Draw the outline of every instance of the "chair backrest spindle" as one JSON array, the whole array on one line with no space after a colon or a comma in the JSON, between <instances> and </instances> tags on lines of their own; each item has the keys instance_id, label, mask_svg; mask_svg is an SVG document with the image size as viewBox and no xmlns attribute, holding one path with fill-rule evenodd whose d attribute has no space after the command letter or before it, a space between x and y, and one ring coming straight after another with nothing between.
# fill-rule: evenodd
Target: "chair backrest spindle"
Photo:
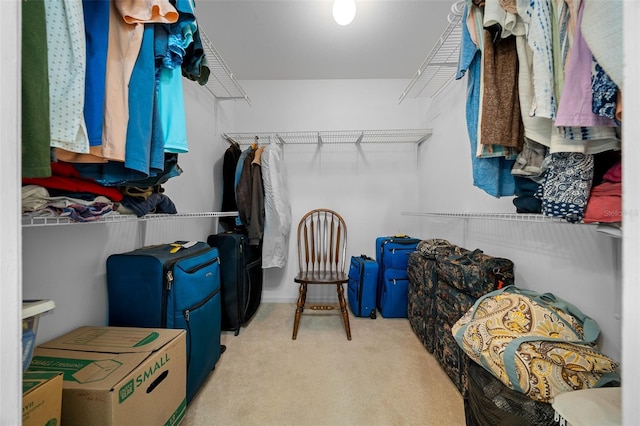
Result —
<instances>
[{"instance_id":1,"label":"chair backrest spindle","mask_svg":"<svg viewBox=\"0 0 640 426\"><path fill-rule=\"evenodd\" d=\"M301 220L298 227L298 250L299 272L306 271L310 272L323 270L333 272L344 271L347 233L345 222L339 214L329 209L316 209L306 214Z\"/></svg>"}]
</instances>

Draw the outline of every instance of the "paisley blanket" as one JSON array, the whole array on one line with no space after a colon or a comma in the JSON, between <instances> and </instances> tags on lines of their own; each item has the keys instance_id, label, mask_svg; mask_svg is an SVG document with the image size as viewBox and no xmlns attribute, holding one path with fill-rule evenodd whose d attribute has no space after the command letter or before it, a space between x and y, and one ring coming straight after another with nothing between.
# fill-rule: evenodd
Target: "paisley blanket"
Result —
<instances>
[{"instance_id":1,"label":"paisley blanket","mask_svg":"<svg viewBox=\"0 0 640 426\"><path fill-rule=\"evenodd\" d=\"M550 293L541 294L513 286L509 286L482 296L467 313L454 324L452 332L458 344L468 356L512 389L526 394L534 400L550 403L560 393L581 389L598 387L611 382L619 382L618 363L599 351L596 342L600 331L597 323L574 306Z\"/></svg>"}]
</instances>

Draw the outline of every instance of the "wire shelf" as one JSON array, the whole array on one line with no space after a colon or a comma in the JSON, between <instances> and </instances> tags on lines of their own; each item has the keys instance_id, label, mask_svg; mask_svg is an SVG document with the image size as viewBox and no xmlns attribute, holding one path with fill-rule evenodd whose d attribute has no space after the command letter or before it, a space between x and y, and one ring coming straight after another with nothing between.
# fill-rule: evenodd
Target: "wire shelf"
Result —
<instances>
[{"instance_id":1,"label":"wire shelf","mask_svg":"<svg viewBox=\"0 0 640 426\"><path fill-rule=\"evenodd\" d=\"M204 218L235 217L239 212L231 212L209 212L189 213L167 214L149 214L138 218L133 215L126 215L115 213L110 214L93 221L85 222L77 222L68 217L52 216L22 216L22 227L50 226L67 225L78 225L102 223L134 222L149 221Z\"/></svg>"},{"instance_id":2,"label":"wire shelf","mask_svg":"<svg viewBox=\"0 0 640 426\"><path fill-rule=\"evenodd\" d=\"M223 138L234 141L241 145L248 145L255 142L257 136L259 143L299 144L362 144L403 143L420 144L429 138L433 132L429 129L398 129L396 130L352 130L330 131L305 131L283 132L262 132L224 133Z\"/></svg>"},{"instance_id":3,"label":"wire shelf","mask_svg":"<svg viewBox=\"0 0 640 426\"><path fill-rule=\"evenodd\" d=\"M423 94L428 97L435 97L455 76L459 57L459 53L462 36L461 26L460 24L465 5L465 1L458 1L451 6L451 12L448 16L448 25L436 44L432 49L412 78L410 82L401 95L399 99L399 104L407 97L415 98Z\"/></svg>"},{"instance_id":4,"label":"wire shelf","mask_svg":"<svg viewBox=\"0 0 640 426\"><path fill-rule=\"evenodd\" d=\"M420 216L437 217L452 218L475 219L481 219L507 221L529 222L570 223L561 218L536 214L506 213L485 213L481 212L465 213L454 213L420 212L403 212L400 214L407 216ZM577 223L581 225L585 223Z\"/></svg>"},{"instance_id":5,"label":"wire shelf","mask_svg":"<svg viewBox=\"0 0 640 426\"><path fill-rule=\"evenodd\" d=\"M200 27L199 30L210 73L208 80L204 87L212 93L217 98L223 100L244 100L251 106L250 99L240 85L235 76L204 31Z\"/></svg>"},{"instance_id":6,"label":"wire shelf","mask_svg":"<svg viewBox=\"0 0 640 426\"><path fill-rule=\"evenodd\" d=\"M481 212L467 213L453 213L421 212L401 212L402 216L432 217L468 219L493 220L504 221L527 222L555 223L571 225L576 225L597 226L596 230L601 233L616 238L622 238L622 227L621 223L586 223L582 222L574 223L569 222L562 218L537 214L505 213L485 213Z\"/></svg>"}]
</instances>

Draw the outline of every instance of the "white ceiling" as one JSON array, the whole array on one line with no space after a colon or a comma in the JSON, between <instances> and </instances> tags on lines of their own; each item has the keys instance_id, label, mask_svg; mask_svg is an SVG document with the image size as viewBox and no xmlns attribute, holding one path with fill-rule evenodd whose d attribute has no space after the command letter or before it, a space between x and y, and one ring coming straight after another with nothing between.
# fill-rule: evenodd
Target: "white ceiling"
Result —
<instances>
[{"instance_id":1,"label":"white ceiling","mask_svg":"<svg viewBox=\"0 0 640 426\"><path fill-rule=\"evenodd\" d=\"M332 0L196 0L196 20L238 80L357 79L411 79L448 25L447 17L455 0L356 0L358 14L349 26L340 26L332 19Z\"/></svg>"}]
</instances>

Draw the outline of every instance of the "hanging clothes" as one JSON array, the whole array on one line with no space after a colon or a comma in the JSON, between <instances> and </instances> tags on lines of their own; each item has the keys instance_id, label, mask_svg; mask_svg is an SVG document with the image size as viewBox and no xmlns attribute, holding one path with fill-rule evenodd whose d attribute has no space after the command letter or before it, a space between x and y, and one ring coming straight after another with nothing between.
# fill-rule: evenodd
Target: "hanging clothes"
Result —
<instances>
[{"instance_id":1,"label":"hanging clothes","mask_svg":"<svg viewBox=\"0 0 640 426\"><path fill-rule=\"evenodd\" d=\"M597 61L620 89L623 90L623 80L622 76L623 64L623 37L621 29L623 25L623 0L584 0L584 13L581 25L582 33L590 49Z\"/></svg>"},{"instance_id":2,"label":"hanging clothes","mask_svg":"<svg viewBox=\"0 0 640 426\"><path fill-rule=\"evenodd\" d=\"M84 111L84 115L90 146L98 146L102 144L102 139L104 112L105 88L109 23L109 0L83 0L83 9L85 26L86 50L86 65Z\"/></svg>"},{"instance_id":3,"label":"hanging clothes","mask_svg":"<svg viewBox=\"0 0 640 426\"><path fill-rule=\"evenodd\" d=\"M548 147L550 143L550 135L552 130L553 124L551 119L544 117L531 115L530 112L534 103L533 60L533 51L528 43L524 32L516 37L516 44L518 56L518 88L520 105L522 120L524 128L524 136L531 140ZM523 19L518 15L519 19Z\"/></svg>"},{"instance_id":4,"label":"hanging clothes","mask_svg":"<svg viewBox=\"0 0 640 426\"><path fill-rule=\"evenodd\" d=\"M276 144L266 145L261 157L264 192L265 219L264 224L262 268L283 268L286 264L288 256L288 246L291 223L291 210L287 185L287 180L282 148Z\"/></svg>"},{"instance_id":5,"label":"hanging clothes","mask_svg":"<svg viewBox=\"0 0 640 426\"><path fill-rule=\"evenodd\" d=\"M82 4L82 0L51 0L45 2L47 35L49 90L50 104L51 146L57 148L62 148L72 152L83 153L89 152L89 143L83 110L85 89L86 57L85 25Z\"/></svg>"},{"instance_id":6,"label":"hanging clothes","mask_svg":"<svg viewBox=\"0 0 640 426\"><path fill-rule=\"evenodd\" d=\"M559 103L555 124L557 126L616 126L615 122L611 119L597 116L592 112L593 97L592 82L592 54L583 38L580 27L583 15L584 3L581 3L578 13L576 24L576 32L573 37L571 52L566 68L565 73L571 77L565 81Z\"/></svg>"},{"instance_id":7,"label":"hanging clothes","mask_svg":"<svg viewBox=\"0 0 640 426\"><path fill-rule=\"evenodd\" d=\"M528 28L527 41L532 51L532 74L534 90L529 115L548 118L555 118L557 100L555 95L553 50L551 41L552 27L552 10L551 0L530 1L526 0L517 0L518 13Z\"/></svg>"},{"instance_id":8,"label":"hanging clothes","mask_svg":"<svg viewBox=\"0 0 640 426\"><path fill-rule=\"evenodd\" d=\"M249 244L253 246L260 246L263 239L265 220L265 213L264 190L262 175L261 157L264 150L264 145L256 149L253 161L251 163L251 183L252 187L250 216L248 230Z\"/></svg>"},{"instance_id":9,"label":"hanging clothes","mask_svg":"<svg viewBox=\"0 0 640 426\"><path fill-rule=\"evenodd\" d=\"M156 101L155 66L154 42L155 24L143 24L144 28L142 41L139 53L131 75L128 98L129 119L127 127L124 167L134 172L138 172L143 177L148 177L152 171L152 156L153 140L152 136L154 113L154 105ZM162 153L162 145L156 150ZM156 162L153 167L158 167Z\"/></svg>"},{"instance_id":10,"label":"hanging clothes","mask_svg":"<svg viewBox=\"0 0 640 426\"><path fill-rule=\"evenodd\" d=\"M478 156L483 157L503 155L511 160L515 155L514 151L496 147L488 147L484 145L497 145L514 148L517 152L522 149L524 133L520 109L518 83L518 62L516 44L516 36L524 34L524 26L515 14L506 11L498 0L486 0L483 16L484 32L477 37L484 36L482 51L483 59L481 109L482 113L479 141L482 146L478 148Z\"/></svg>"},{"instance_id":11,"label":"hanging clothes","mask_svg":"<svg viewBox=\"0 0 640 426\"><path fill-rule=\"evenodd\" d=\"M261 173L260 158L263 147L253 147L253 146L242 152L239 162L236 175L238 179L236 187L236 201L241 222L246 227L250 242L250 245L258 245L262 239L264 223L264 196Z\"/></svg>"},{"instance_id":12,"label":"hanging clothes","mask_svg":"<svg viewBox=\"0 0 640 426\"><path fill-rule=\"evenodd\" d=\"M477 7L471 5L471 1L467 0L467 3L462 20L462 38L460 50L460 58L456 75L456 79L460 79L467 75L467 92L466 115L467 128L471 146L471 156L473 180L473 184L494 197L514 195L515 185L511 170L514 160L507 160L503 157L485 158L477 158L476 153L478 145L478 123L480 111L481 71L482 54L480 48L474 43L467 26L467 19L477 20L476 12L481 13ZM479 27L483 27L480 22Z\"/></svg>"},{"instance_id":13,"label":"hanging clothes","mask_svg":"<svg viewBox=\"0 0 640 426\"><path fill-rule=\"evenodd\" d=\"M49 93L48 62L45 7L44 2L22 2L22 55L21 80L22 112L21 119L22 159L22 178L43 178L51 176L50 142L51 138L49 112Z\"/></svg>"},{"instance_id":14,"label":"hanging clothes","mask_svg":"<svg viewBox=\"0 0 640 426\"><path fill-rule=\"evenodd\" d=\"M230 145L225 152L223 159L223 170L222 174L223 182L223 188L221 212L237 211L238 209L236 202L235 183L235 174L239 159L242 152L237 142L233 141L229 141ZM236 228L236 222L234 217L223 217L218 220L225 231L230 231Z\"/></svg>"},{"instance_id":15,"label":"hanging clothes","mask_svg":"<svg viewBox=\"0 0 640 426\"><path fill-rule=\"evenodd\" d=\"M162 25L157 28L159 37L166 38L166 52L156 51L156 57L161 59L162 66L159 71L158 92L158 106L165 152L176 153L185 153L189 151L187 136L186 115L184 104L183 80L182 75L182 64L188 47L193 41L193 35L197 29L194 10L195 6L192 0L174 0L175 7L179 12L179 18L170 25Z\"/></svg>"},{"instance_id":16,"label":"hanging clothes","mask_svg":"<svg viewBox=\"0 0 640 426\"><path fill-rule=\"evenodd\" d=\"M499 35L485 29L484 33L483 68L483 84L481 128L480 142L484 145L498 145L515 148L520 151L523 145L524 133L520 109L518 87L518 67L516 45L516 41L514 36L496 39Z\"/></svg>"},{"instance_id":17,"label":"hanging clothes","mask_svg":"<svg viewBox=\"0 0 640 426\"><path fill-rule=\"evenodd\" d=\"M234 191L236 199L236 204L239 214L236 220L236 226L244 226L247 224L243 220L243 216L247 216L248 205L250 205L250 197L249 201L245 201L246 194L247 192L246 185L241 187L240 183L247 157L253 155L254 149L252 146L242 151L238 159L235 172L234 183Z\"/></svg>"},{"instance_id":18,"label":"hanging clothes","mask_svg":"<svg viewBox=\"0 0 640 426\"><path fill-rule=\"evenodd\" d=\"M104 121L102 136L102 145L90 146L90 154L75 154L69 151L58 149L56 154L60 160L72 162L98 163L110 160L124 162L126 157L127 125L129 118L129 87L134 67L141 49L144 33L144 23L172 23L178 19L178 13L168 0L156 0L149 2L140 2L133 0L114 0L109 3L108 47L107 52L104 110Z\"/></svg>"}]
</instances>

